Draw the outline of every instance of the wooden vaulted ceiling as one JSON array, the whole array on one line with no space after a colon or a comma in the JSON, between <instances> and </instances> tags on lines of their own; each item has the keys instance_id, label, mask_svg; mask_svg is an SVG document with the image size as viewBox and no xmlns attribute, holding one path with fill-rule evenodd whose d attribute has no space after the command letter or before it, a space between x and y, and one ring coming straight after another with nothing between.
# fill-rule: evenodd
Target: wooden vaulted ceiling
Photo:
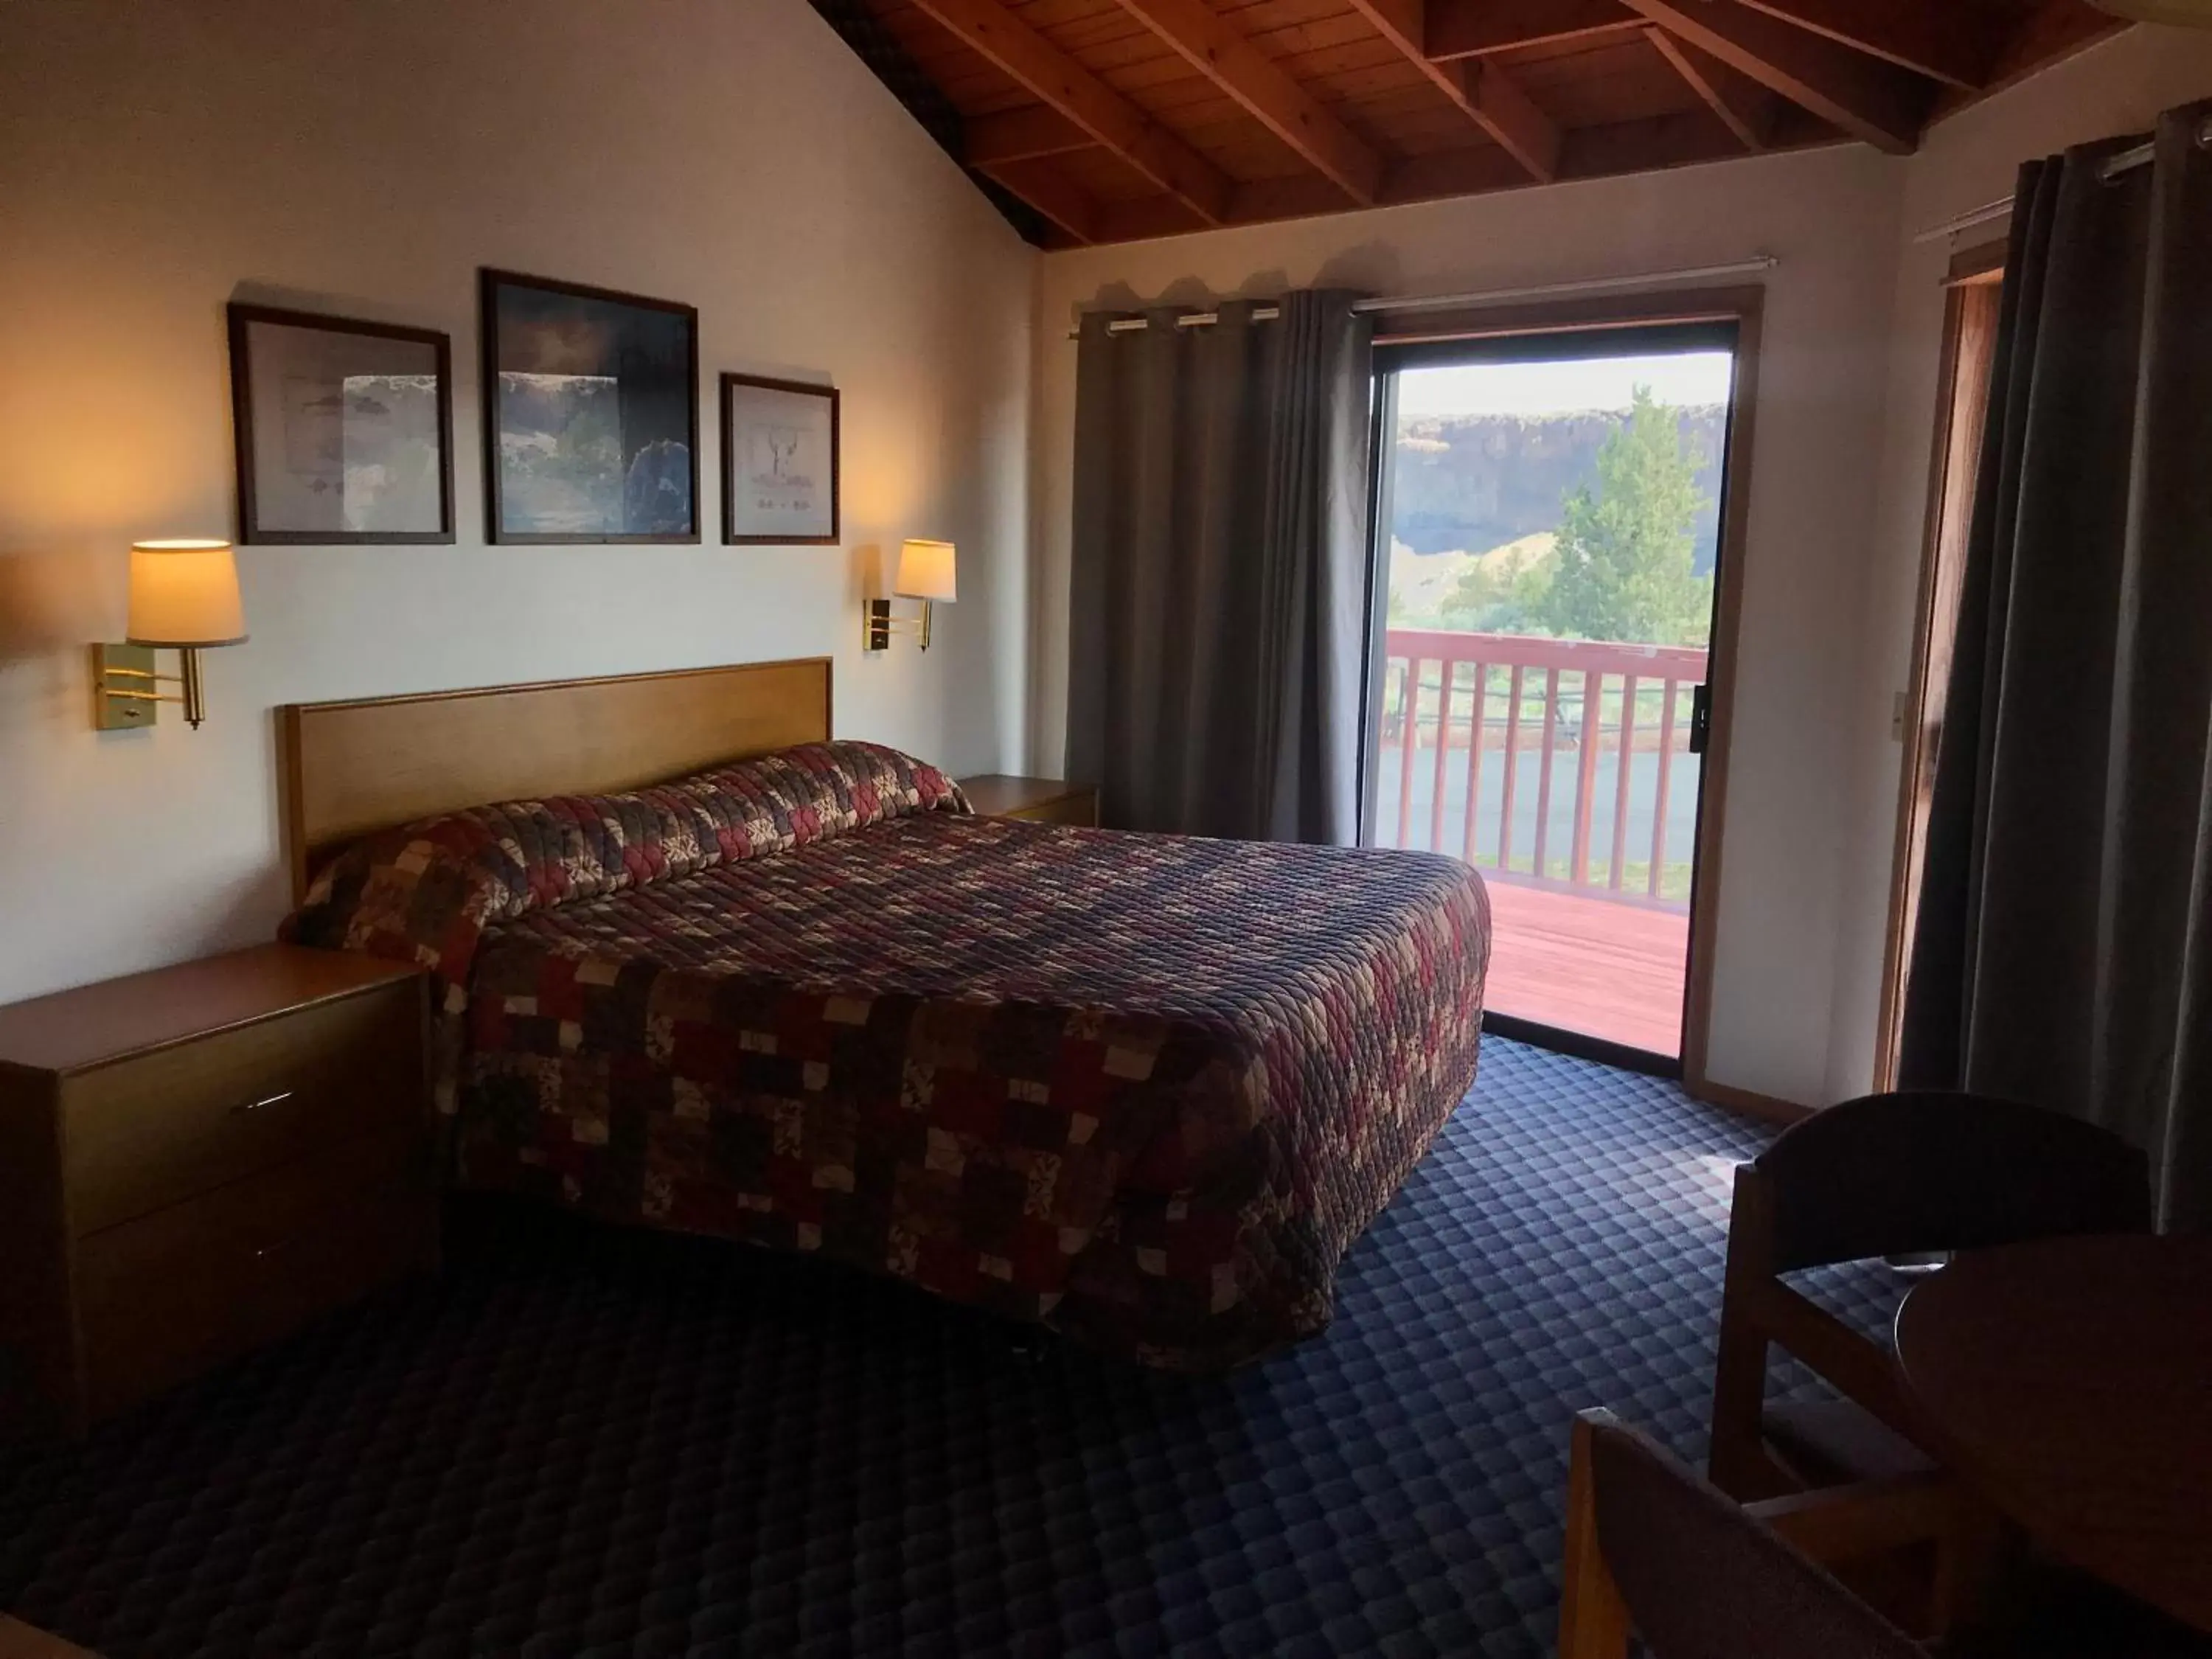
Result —
<instances>
[{"instance_id":1,"label":"wooden vaulted ceiling","mask_svg":"<svg viewBox=\"0 0 2212 1659\"><path fill-rule=\"evenodd\" d=\"M1080 246L1614 174L1846 140L1909 153L1930 120L2124 27L2083 0L847 0L898 58L910 105L919 80L939 133L971 168L1039 215L1047 246Z\"/></svg>"}]
</instances>

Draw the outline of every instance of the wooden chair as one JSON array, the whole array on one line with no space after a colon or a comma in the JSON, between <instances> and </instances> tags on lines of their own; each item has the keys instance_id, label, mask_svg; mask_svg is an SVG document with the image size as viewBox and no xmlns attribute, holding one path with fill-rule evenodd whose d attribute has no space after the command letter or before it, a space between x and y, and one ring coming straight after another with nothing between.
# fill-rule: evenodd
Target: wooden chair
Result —
<instances>
[{"instance_id":1,"label":"wooden chair","mask_svg":"<svg viewBox=\"0 0 2212 1659\"><path fill-rule=\"evenodd\" d=\"M1583 1411L1572 1425L1559 1646L1561 1659L1624 1659L1633 1634L1653 1659L2212 1659L2212 1637L2190 1630L2090 1578L2038 1569L2006 1583L2000 1596L1972 1621L1945 1620L1939 1640L1924 1648L1853 1592L1826 1564L1850 1565L1923 1540L1936 1547L1940 1583L1952 1583L1970 1512L1958 1488L1934 1476L1856 1485L1741 1505L1608 1411Z\"/></svg>"},{"instance_id":2,"label":"wooden chair","mask_svg":"<svg viewBox=\"0 0 2212 1659\"><path fill-rule=\"evenodd\" d=\"M2072 1234L2148 1231L2151 1216L2146 1157L2103 1128L2033 1107L1973 1095L1927 1091L1875 1094L1832 1107L1791 1127L1735 1175L1712 1410L1710 1474L1722 1490L1747 1501L1838 1482L1903 1478L1928 1469L1887 1347L1855 1330L1781 1279L1787 1272L1877 1256L1957 1251ZM1765 1398L1768 1345L1779 1345L1834 1386L1844 1399L1821 1404L1768 1407Z\"/></svg>"},{"instance_id":3,"label":"wooden chair","mask_svg":"<svg viewBox=\"0 0 2212 1659\"><path fill-rule=\"evenodd\" d=\"M1573 1425L1564 1558L1559 1648L1560 1659L1625 1659L1632 1632L1653 1659L1927 1659L1923 1648L1859 1599L1814 1559L1847 1559L1945 1535L1954 1514L1951 1490L1931 1477L1741 1506L1608 1412L1586 1410Z\"/></svg>"}]
</instances>

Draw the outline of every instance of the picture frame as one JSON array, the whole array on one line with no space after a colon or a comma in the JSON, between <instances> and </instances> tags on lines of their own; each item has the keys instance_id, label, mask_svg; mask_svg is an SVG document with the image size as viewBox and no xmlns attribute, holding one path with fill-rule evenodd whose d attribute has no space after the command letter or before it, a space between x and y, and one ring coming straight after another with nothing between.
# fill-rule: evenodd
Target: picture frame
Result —
<instances>
[{"instance_id":1,"label":"picture frame","mask_svg":"<svg viewBox=\"0 0 2212 1659\"><path fill-rule=\"evenodd\" d=\"M720 377L724 544L735 545L837 545L841 539L841 401L838 388L817 383L727 373Z\"/></svg>"},{"instance_id":2,"label":"picture frame","mask_svg":"<svg viewBox=\"0 0 2212 1659\"><path fill-rule=\"evenodd\" d=\"M479 272L487 539L496 544L676 544L700 543L697 311L691 305L487 267Z\"/></svg>"},{"instance_id":3,"label":"picture frame","mask_svg":"<svg viewBox=\"0 0 2212 1659\"><path fill-rule=\"evenodd\" d=\"M450 544L455 540L451 337L441 331L234 301L227 307L240 544L317 545Z\"/></svg>"}]
</instances>

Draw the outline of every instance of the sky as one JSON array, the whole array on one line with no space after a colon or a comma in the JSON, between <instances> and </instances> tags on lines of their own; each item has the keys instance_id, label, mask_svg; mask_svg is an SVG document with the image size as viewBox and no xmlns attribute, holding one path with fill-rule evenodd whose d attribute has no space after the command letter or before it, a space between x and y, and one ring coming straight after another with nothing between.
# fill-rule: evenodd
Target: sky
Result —
<instances>
[{"instance_id":1,"label":"sky","mask_svg":"<svg viewBox=\"0 0 2212 1659\"><path fill-rule=\"evenodd\" d=\"M1634 386L1648 385L1660 401L1669 404L1718 404L1728 400L1733 358L1729 353L1712 351L1530 363L1486 364L1407 369L1399 375L1400 419L1478 414L1536 415L1594 410L1627 410Z\"/></svg>"}]
</instances>

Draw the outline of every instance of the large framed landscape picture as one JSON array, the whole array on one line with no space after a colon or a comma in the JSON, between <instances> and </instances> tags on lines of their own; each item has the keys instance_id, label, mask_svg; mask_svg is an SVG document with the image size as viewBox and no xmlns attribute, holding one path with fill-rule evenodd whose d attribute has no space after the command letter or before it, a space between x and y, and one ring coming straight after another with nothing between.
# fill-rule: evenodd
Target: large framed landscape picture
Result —
<instances>
[{"instance_id":1,"label":"large framed landscape picture","mask_svg":"<svg viewBox=\"0 0 2212 1659\"><path fill-rule=\"evenodd\" d=\"M240 540L249 545L447 543L453 541L450 342L442 332L234 302L228 307Z\"/></svg>"},{"instance_id":2,"label":"large framed landscape picture","mask_svg":"<svg viewBox=\"0 0 2212 1659\"><path fill-rule=\"evenodd\" d=\"M740 545L835 545L839 538L839 393L830 386L725 373L720 378L723 433L723 542Z\"/></svg>"},{"instance_id":3,"label":"large framed landscape picture","mask_svg":"<svg viewBox=\"0 0 2212 1659\"><path fill-rule=\"evenodd\" d=\"M489 269L481 276L489 536L494 543L694 543L700 539L697 461L697 316L691 306Z\"/></svg>"}]
</instances>

